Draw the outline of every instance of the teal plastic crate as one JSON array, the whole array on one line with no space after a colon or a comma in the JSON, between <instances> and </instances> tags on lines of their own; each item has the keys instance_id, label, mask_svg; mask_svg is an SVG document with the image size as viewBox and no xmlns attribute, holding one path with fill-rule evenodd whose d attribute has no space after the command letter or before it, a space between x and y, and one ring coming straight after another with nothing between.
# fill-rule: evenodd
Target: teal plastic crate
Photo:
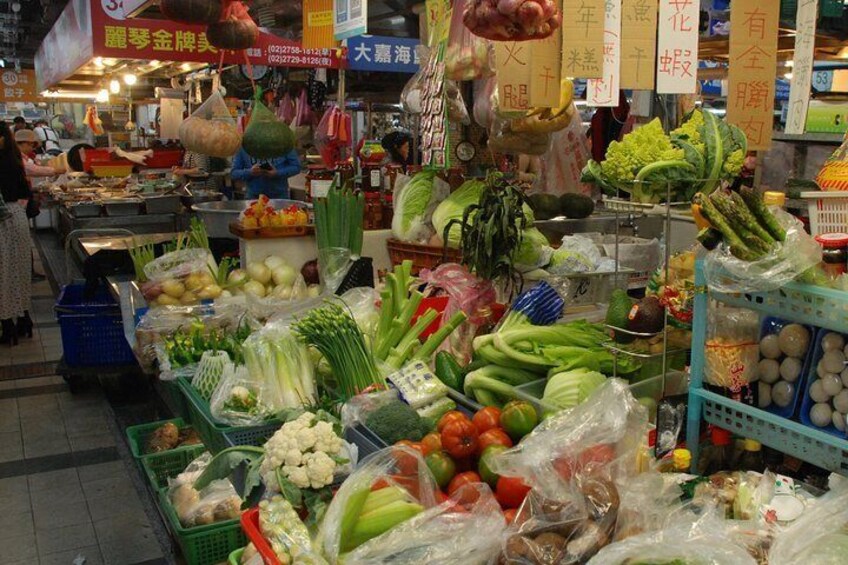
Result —
<instances>
[{"instance_id":1,"label":"teal plastic crate","mask_svg":"<svg viewBox=\"0 0 848 565\"><path fill-rule=\"evenodd\" d=\"M182 393L177 380L157 380L154 386L165 404L174 416L188 420L188 409L186 399Z\"/></svg>"}]
</instances>

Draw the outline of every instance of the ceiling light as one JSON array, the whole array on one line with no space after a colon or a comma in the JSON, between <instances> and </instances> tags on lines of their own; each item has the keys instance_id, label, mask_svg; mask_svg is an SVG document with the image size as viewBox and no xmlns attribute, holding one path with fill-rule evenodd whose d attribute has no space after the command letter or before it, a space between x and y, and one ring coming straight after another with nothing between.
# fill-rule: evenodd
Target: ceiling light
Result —
<instances>
[{"instance_id":1,"label":"ceiling light","mask_svg":"<svg viewBox=\"0 0 848 565\"><path fill-rule=\"evenodd\" d=\"M162 63L158 60L152 60L149 62L149 66L153 67L157 67Z\"/></svg>"},{"instance_id":2,"label":"ceiling light","mask_svg":"<svg viewBox=\"0 0 848 565\"><path fill-rule=\"evenodd\" d=\"M103 68L104 66L104 61L102 57L96 57L93 61L94 65L99 68Z\"/></svg>"},{"instance_id":3,"label":"ceiling light","mask_svg":"<svg viewBox=\"0 0 848 565\"><path fill-rule=\"evenodd\" d=\"M183 63L180 68L184 71L188 71L192 68L191 64L187 63Z\"/></svg>"},{"instance_id":4,"label":"ceiling light","mask_svg":"<svg viewBox=\"0 0 848 565\"><path fill-rule=\"evenodd\" d=\"M784 62L784 66L786 67L790 67L790 68L794 66L794 61L792 60L788 60Z\"/></svg>"},{"instance_id":5,"label":"ceiling light","mask_svg":"<svg viewBox=\"0 0 848 565\"><path fill-rule=\"evenodd\" d=\"M73 99L90 99L95 100L98 96L98 92L85 92L63 91L48 91L41 92L42 97L50 98Z\"/></svg>"},{"instance_id":6,"label":"ceiling light","mask_svg":"<svg viewBox=\"0 0 848 565\"><path fill-rule=\"evenodd\" d=\"M134 74L130 73L123 75L123 80L126 85L131 86L137 83L137 76Z\"/></svg>"},{"instance_id":7,"label":"ceiling light","mask_svg":"<svg viewBox=\"0 0 848 565\"><path fill-rule=\"evenodd\" d=\"M118 80L114 79L110 81L109 89L112 94L116 94L120 93L121 88L120 84Z\"/></svg>"},{"instance_id":8,"label":"ceiling light","mask_svg":"<svg viewBox=\"0 0 848 565\"><path fill-rule=\"evenodd\" d=\"M5 62L1 57L0 60L0 68L5 68Z\"/></svg>"},{"instance_id":9,"label":"ceiling light","mask_svg":"<svg viewBox=\"0 0 848 565\"><path fill-rule=\"evenodd\" d=\"M21 4L16 1L11 3L11 9L13 13L17 13L20 12L21 8Z\"/></svg>"},{"instance_id":10,"label":"ceiling light","mask_svg":"<svg viewBox=\"0 0 848 565\"><path fill-rule=\"evenodd\" d=\"M793 76L793 73L789 72L788 72L783 75L785 79L791 80Z\"/></svg>"},{"instance_id":11,"label":"ceiling light","mask_svg":"<svg viewBox=\"0 0 848 565\"><path fill-rule=\"evenodd\" d=\"M108 90L104 88L105 89L100 89L97 94L96 101L101 103L105 103L109 101L109 92Z\"/></svg>"}]
</instances>

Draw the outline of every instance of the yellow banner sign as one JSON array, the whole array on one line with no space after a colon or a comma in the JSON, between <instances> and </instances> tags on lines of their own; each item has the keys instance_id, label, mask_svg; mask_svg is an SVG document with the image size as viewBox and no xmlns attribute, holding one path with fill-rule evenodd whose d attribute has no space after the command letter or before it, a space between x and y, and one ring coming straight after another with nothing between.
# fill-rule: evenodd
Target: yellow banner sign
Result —
<instances>
[{"instance_id":1,"label":"yellow banner sign","mask_svg":"<svg viewBox=\"0 0 848 565\"><path fill-rule=\"evenodd\" d=\"M531 67L529 63L533 53L530 42L499 42L494 42L499 101L499 110L504 111L525 111L531 107L530 100Z\"/></svg>"},{"instance_id":2,"label":"yellow banner sign","mask_svg":"<svg viewBox=\"0 0 848 565\"><path fill-rule=\"evenodd\" d=\"M331 49L337 47L338 43L334 40L333 15L333 0L303 0L303 35L302 44L304 49Z\"/></svg>"},{"instance_id":3,"label":"yellow banner sign","mask_svg":"<svg viewBox=\"0 0 848 565\"><path fill-rule=\"evenodd\" d=\"M655 58L658 15L658 0L622 0L621 62L621 75L620 88L625 89L652 90L654 86Z\"/></svg>"},{"instance_id":4,"label":"yellow banner sign","mask_svg":"<svg viewBox=\"0 0 848 565\"><path fill-rule=\"evenodd\" d=\"M601 78L603 74L604 46L605 42L604 28L606 0L563 0L562 13L562 63L561 70L562 76L573 78Z\"/></svg>"},{"instance_id":5,"label":"yellow banner sign","mask_svg":"<svg viewBox=\"0 0 848 565\"><path fill-rule=\"evenodd\" d=\"M734 0L731 6L731 25L727 105L727 120L742 129L747 136L749 149L758 150L770 148L773 126L779 14L779 3L765 2L761 0Z\"/></svg>"}]
</instances>

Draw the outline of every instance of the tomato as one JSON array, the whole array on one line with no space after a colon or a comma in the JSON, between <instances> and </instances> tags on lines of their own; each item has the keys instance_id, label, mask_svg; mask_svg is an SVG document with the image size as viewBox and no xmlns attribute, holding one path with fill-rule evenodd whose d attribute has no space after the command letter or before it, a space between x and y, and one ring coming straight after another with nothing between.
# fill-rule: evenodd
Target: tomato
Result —
<instances>
[{"instance_id":1,"label":"tomato","mask_svg":"<svg viewBox=\"0 0 848 565\"><path fill-rule=\"evenodd\" d=\"M441 504L451 499L441 490L440 489L436 489L435 493L434 491L435 500L437 504Z\"/></svg>"},{"instance_id":2,"label":"tomato","mask_svg":"<svg viewBox=\"0 0 848 565\"><path fill-rule=\"evenodd\" d=\"M468 457L460 458L453 458L457 466L457 471L460 472L472 471L476 471L478 462L476 455Z\"/></svg>"},{"instance_id":3,"label":"tomato","mask_svg":"<svg viewBox=\"0 0 848 565\"><path fill-rule=\"evenodd\" d=\"M488 447L494 445L501 445L508 448L513 446L513 442L507 433L502 428L492 428L482 433L479 437L479 441L478 452L481 453Z\"/></svg>"},{"instance_id":4,"label":"tomato","mask_svg":"<svg viewBox=\"0 0 848 565\"><path fill-rule=\"evenodd\" d=\"M493 406L489 406L480 410L473 415L472 422L477 429L479 434L482 434L488 430L498 427L501 413L500 409Z\"/></svg>"},{"instance_id":5,"label":"tomato","mask_svg":"<svg viewBox=\"0 0 848 565\"><path fill-rule=\"evenodd\" d=\"M417 451L423 458L423 450L420 442L412 442L408 440L402 440L393 445L396 447L404 447L407 449L398 449L394 451L396 464L398 471L403 474L408 475L417 474L420 462L408 451Z\"/></svg>"},{"instance_id":6,"label":"tomato","mask_svg":"<svg viewBox=\"0 0 848 565\"><path fill-rule=\"evenodd\" d=\"M456 466L453 460L444 452L438 451L430 454L426 456L425 461L436 482L440 488L445 488L450 482L456 473Z\"/></svg>"},{"instance_id":7,"label":"tomato","mask_svg":"<svg viewBox=\"0 0 848 565\"><path fill-rule=\"evenodd\" d=\"M570 457L564 457L558 458L553 461L554 468L563 480L570 481L575 474L588 468L599 468L609 463L615 459L615 451L614 447L608 444L600 444L586 449L578 455L576 461Z\"/></svg>"},{"instance_id":8,"label":"tomato","mask_svg":"<svg viewBox=\"0 0 848 565\"><path fill-rule=\"evenodd\" d=\"M444 425L441 432L441 441L443 449L452 457L461 458L470 456L476 453L478 446L478 433L471 421L467 419L461 420L457 419Z\"/></svg>"},{"instance_id":9,"label":"tomato","mask_svg":"<svg viewBox=\"0 0 848 565\"><path fill-rule=\"evenodd\" d=\"M479 474L473 471L467 471L456 475L450 482L448 488L448 495L452 496L464 485L482 482Z\"/></svg>"},{"instance_id":10,"label":"tomato","mask_svg":"<svg viewBox=\"0 0 848 565\"><path fill-rule=\"evenodd\" d=\"M433 432L428 434L422 439L421 443L424 456L441 451L442 449L440 434L436 432Z\"/></svg>"},{"instance_id":11,"label":"tomato","mask_svg":"<svg viewBox=\"0 0 848 565\"><path fill-rule=\"evenodd\" d=\"M512 524L515 520L518 510L514 508L509 508L511 509L507 509L503 512L507 525Z\"/></svg>"},{"instance_id":12,"label":"tomato","mask_svg":"<svg viewBox=\"0 0 848 565\"><path fill-rule=\"evenodd\" d=\"M537 413L533 405L526 401L520 400L514 400L506 404L501 414L500 421L501 426L514 441L517 441L529 433L537 426L539 422Z\"/></svg>"},{"instance_id":13,"label":"tomato","mask_svg":"<svg viewBox=\"0 0 848 565\"><path fill-rule=\"evenodd\" d=\"M466 415L456 410L452 410L445 413L439 420L437 424L437 431L441 432L446 425L451 422L458 420L463 421L467 421L468 419Z\"/></svg>"},{"instance_id":14,"label":"tomato","mask_svg":"<svg viewBox=\"0 0 848 565\"><path fill-rule=\"evenodd\" d=\"M507 509L520 507L530 490L523 482L520 478L502 476L498 479L495 496L502 507Z\"/></svg>"},{"instance_id":15,"label":"tomato","mask_svg":"<svg viewBox=\"0 0 848 565\"><path fill-rule=\"evenodd\" d=\"M506 446L498 445L491 445L484 450L481 456L478 466L480 477L494 489L500 476L491 469L491 459L498 454L508 449Z\"/></svg>"}]
</instances>

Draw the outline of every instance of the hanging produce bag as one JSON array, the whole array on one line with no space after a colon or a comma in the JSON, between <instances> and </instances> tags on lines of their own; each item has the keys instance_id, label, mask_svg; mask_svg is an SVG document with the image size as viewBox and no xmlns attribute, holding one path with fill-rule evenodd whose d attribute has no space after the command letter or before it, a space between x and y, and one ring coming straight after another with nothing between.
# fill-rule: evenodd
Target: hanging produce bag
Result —
<instances>
[{"instance_id":1,"label":"hanging produce bag","mask_svg":"<svg viewBox=\"0 0 848 565\"><path fill-rule=\"evenodd\" d=\"M459 87L456 81L445 81L445 96L447 104L447 114L448 120L455 123L459 123L463 125L471 125L471 120Z\"/></svg>"},{"instance_id":2,"label":"hanging produce bag","mask_svg":"<svg viewBox=\"0 0 848 565\"><path fill-rule=\"evenodd\" d=\"M474 82L474 93L473 116L475 122L480 126L488 130L491 124L492 108L492 97L493 93L497 92L497 80L495 75L483 81Z\"/></svg>"},{"instance_id":3,"label":"hanging produce bag","mask_svg":"<svg viewBox=\"0 0 848 565\"><path fill-rule=\"evenodd\" d=\"M421 64L418 71L412 76L403 88L400 99L403 110L408 113L415 114L420 114L422 110L423 86L424 69L427 67L427 61L429 60L430 52L426 46L419 45L415 47Z\"/></svg>"},{"instance_id":4,"label":"hanging produce bag","mask_svg":"<svg viewBox=\"0 0 848 565\"><path fill-rule=\"evenodd\" d=\"M471 33L464 23L463 18L466 6L471 3L471 0L457 0L454 4L452 12L449 36L444 59L445 65L445 77L452 80L463 81L480 79L494 75L491 58L491 47L488 41Z\"/></svg>"},{"instance_id":5,"label":"hanging produce bag","mask_svg":"<svg viewBox=\"0 0 848 565\"><path fill-rule=\"evenodd\" d=\"M182 144L187 151L220 158L232 157L240 148L242 140L237 128L236 123L220 92L215 92L202 104L179 126L179 137Z\"/></svg>"},{"instance_id":6,"label":"hanging produce bag","mask_svg":"<svg viewBox=\"0 0 848 565\"><path fill-rule=\"evenodd\" d=\"M219 49L228 50L243 50L253 47L259 37L259 28L250 16L244 3L240 1L225 0L226 4L221 21L211 24L207 28L206 33L209 43Z\"/></svg>"},{"instance_id":7,"label":"hanging produce bag","mask_svg":"<svg viewBox=\"0 0 848 565\"><path fill-rule=\"evenodd\" d=\"M287 92L278 103L277 114L278 119L288 124L292 123L295 117L295 104L288 92Z\"/></svg>"},{"instance_id":8,"label":"hanging produce bag","mask_svg":"<svg viewBox=\"0 0 848 565\"><path fill-rule=\"evenodd\" d=\"M352 137L350 116L341 111L338 106L334 105L326 111L319 124L315 133L315 144L321 155L326 166L335 167L342 159L342 149L350 146Z\"/></svg>"},{"instance_id":9,"label":"hanging produce bag","mask_svg":"<svg viewBox=\"0 0 848 565\"><path fill-rule=\"evenodd\" d=\"M468 29L477 36L495 41L522 41L544 39L553 34L561 25L562 17L556 2L549 0L469 0L463 15L463 20Z\"/></svg>"},{"instance_id":10,"label":"hanging produce bag","mask_svg":"<svg viewBox=\"0 0 848 565\"><path fill-rule=\"evenodd\" d=\"M271 159L284 156L294 148L294 133L289 126L274 115L261 100L261 89L257 89L250 121L245 129L242 142L244 150L251 156L257 159Z\"/></svg>"}]
</instances>

